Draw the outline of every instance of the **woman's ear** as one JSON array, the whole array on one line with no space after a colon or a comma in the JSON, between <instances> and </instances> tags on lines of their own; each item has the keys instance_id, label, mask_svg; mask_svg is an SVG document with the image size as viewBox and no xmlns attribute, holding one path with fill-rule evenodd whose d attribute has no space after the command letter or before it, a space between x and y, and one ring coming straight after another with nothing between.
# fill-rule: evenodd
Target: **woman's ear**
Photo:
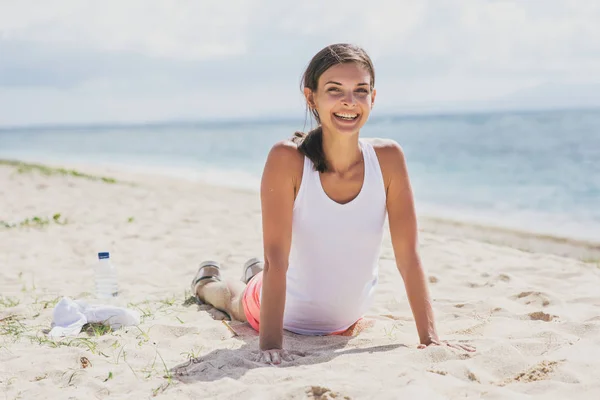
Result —
<instances>
[{"instance_id":1,"label":"woman's ear","mask_svg":"<svg viewBox=\"0 0 600 400\"><path fill-rule=\"evenodd\" d=\"M310 109L312 109L316 108L316 105L314 101L314 97L313 92L310 88L306 87L304 89L304 93L307 104L308 105Z\"/></svg>"},{"instance_id":2,"label":"woman's ear","mask_svg":"<svg viewBox=\"0 0 600 400\"><path fill-rule=\"evenodd\" d=\"M372 90L371 101L371 108L373 108L377 92L376 89L374 89Z\"/></svg>"}]
</instances>

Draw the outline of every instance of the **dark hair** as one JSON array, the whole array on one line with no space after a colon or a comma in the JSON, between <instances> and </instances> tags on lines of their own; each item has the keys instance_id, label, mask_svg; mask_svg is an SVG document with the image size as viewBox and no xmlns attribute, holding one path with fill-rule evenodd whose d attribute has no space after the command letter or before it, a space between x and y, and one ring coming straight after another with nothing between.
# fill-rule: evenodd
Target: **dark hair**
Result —
<instances>
[{"instance_id":1,"label":"dark hair","mask_svg":"<svg viewBox=\"0 0 600 400\"><path fill-rule=\"evenodd\" d=\"M335 65L350 63L355 63L364 68L370 73L371 79L371 88L373 88L375 83L375 74L373 64L365 50L358 46L350 44L341 43L327 46L320 51L312 58L303 75L301 82L301 90L308 88L313 92L317 90L319 78L326 70ZM322 145L322 128L320 119L317 110L307 104L307 111L310 110L312 117L316 120L318 127L306 133L302 132L296 132L291 140L298 144L299 151L307 157L314 163L315 169L320 172L326 172L328 167Z\"/></svg>"}]
</instances>

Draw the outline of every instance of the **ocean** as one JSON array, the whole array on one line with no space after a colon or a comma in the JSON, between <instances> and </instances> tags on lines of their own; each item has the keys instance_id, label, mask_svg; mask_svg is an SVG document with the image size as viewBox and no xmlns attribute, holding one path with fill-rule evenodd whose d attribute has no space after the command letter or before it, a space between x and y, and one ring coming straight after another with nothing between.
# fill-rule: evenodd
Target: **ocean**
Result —
<instances>
[{"instance_id":1,"label":"ocean","mask_svg":"<svg viewBox=\"0 0 600 400\"><path fill-rule=\"evenodd\" d=\"M379 137L395 139L403 148L406 156L418 214L566 237L600 242L600 110L475 113L467 114L404 116L372 116L360 133L362 137ZM296 120L269 120L169 123L142 125L63 127L0 128L0 158L64 164L116 165L136 170L147 170L215 184L258 190L261 172L268 152L273 143L292 136L294 131L310 129L310 124L302 118Z\"/></svg>"}]
</instances>

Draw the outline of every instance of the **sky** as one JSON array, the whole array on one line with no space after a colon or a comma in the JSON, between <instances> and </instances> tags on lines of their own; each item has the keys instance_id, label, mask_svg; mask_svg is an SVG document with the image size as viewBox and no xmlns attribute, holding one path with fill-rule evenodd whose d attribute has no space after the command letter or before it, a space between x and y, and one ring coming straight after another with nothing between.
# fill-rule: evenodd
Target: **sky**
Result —
<instances>
[{"instance_id":1,"label":"sky","mask_svg":"<svg viewBox=\"0 0 600 400\"><path fill-rule=\"evenodd\" d=\"M138 123L161 121L304 116L304 104L299 85L301 75L312 56L329 43L348 42L363 46L374 60L378 95L373 115L470 110L575 107L600 107L600 1L594 0L452 0L338 1L236 0L220 1L188 0L168 1L144 0L90 1L84 0L20 1L0 0L0 126L55 124Z\"/></svg>"}]
</instances>

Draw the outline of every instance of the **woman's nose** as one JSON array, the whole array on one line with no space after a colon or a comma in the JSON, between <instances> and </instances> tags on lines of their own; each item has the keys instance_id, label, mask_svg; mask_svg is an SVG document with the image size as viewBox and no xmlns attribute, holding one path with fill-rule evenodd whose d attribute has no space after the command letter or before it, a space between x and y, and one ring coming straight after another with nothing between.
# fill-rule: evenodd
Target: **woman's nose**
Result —
<instances>
[{"instance_id":1,"label":"woman's nose","mask_svg":"<svg viewBox=\"0 0 600 400\"><path fill-rule=\"evenodd\" d=\"M351 106L355 105L355 100L354 96L352 92L348 92L350 93L346 93L343 98L342 101L345 105L351 105Z\"/></svg>"}]
</instances>

